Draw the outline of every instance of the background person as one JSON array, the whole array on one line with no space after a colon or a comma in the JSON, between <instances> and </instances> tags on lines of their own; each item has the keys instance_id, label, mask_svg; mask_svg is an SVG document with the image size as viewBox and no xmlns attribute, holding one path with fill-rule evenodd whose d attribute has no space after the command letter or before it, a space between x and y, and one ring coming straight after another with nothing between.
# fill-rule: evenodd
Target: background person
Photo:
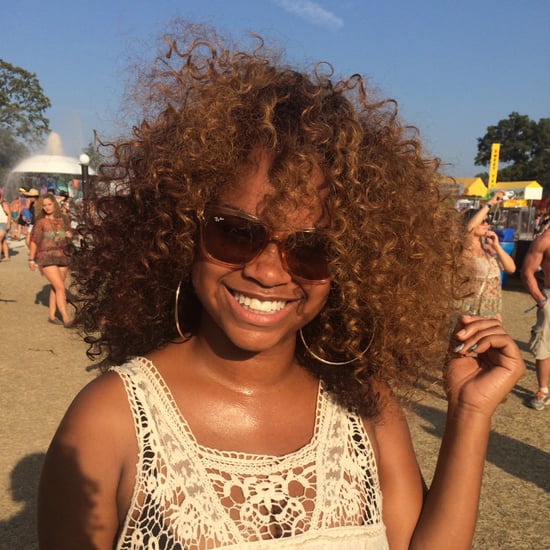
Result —
<instances>
[{"instance_id":1,"label":"background person","mask_svg":"<svg viewBox=\"0 0 550 550\"><path fill-rule=\"evenodd\" d=\"M27 229L26 233L25 242L28 249L30 246L30 236L36 219L35 212L36 202L40 195L37 189L33 188L27 192L26 197L28 200L28 207L29 215L25 215L28 219L27 224Z\"/></svg>"},{"instance_id":2,"label":"background person","mask_svg":"<svg viewBox=\"0 0 550 550\"><path fill-rule=\"evenodd\" d=\"M48 322L55 324L63 324L68 327L71 323L67 311L65 282L68 274L69 257L66 253L67 246L72 236L68 219L62 213L54 194L47 193L41 196L35 208L35 221L30 238L29 253L29 268L34 271L37 265L50 284ZM61 322L56 316L58 311L61 317Z\"/></svg>"},{"instance_id":3,"label":"background person","mask_svg":"<svg viewBox=\"0 0 550 550\"><path fill-rule=\"evenodd\" d=\"M550 285L550 231L546 230L532 241L522 265L522 281L536 303L537 309L537 324L532 328L534 339L531 349L536 359L536 373L538 388L530 402L530 406L537 410L542 410L550 401L548 387L548 383L550 375L550 310L547 304ZM538 280L542 274L542 284Z\"/></svg>"},{"instance_id":4,"label":"background person","mask_svg":"<svg viewBox=\"0 0 550 550\"><path fill-rule=\"evenodd\" d=\"M80 299L75 323L86 332L91 352L118 366L88 385L73 402L50 447L40 484L39 525L41 548L294 548L447 548L471 547L491 414L524 370L517 347L495 319L463 317L454 331L446 372L449 412L438 465L429 492L425 491L404 416L395 393L410 390L421 373L443 366L459 237L451 207L437 194L437 162L424 159L418 138L400 124L392 102L379 102L358 77L332 82L318 71L311 75L282 65L258 39L249 50L232 48L212 33L192 25L184 29L146 81L148 117L127 140L119 142L98 186L124 183L124 190L95 201L94 217L82 229L82 246L72 265Z\"/></svg>"},{"instance_id":5,"label":"background person","mask_svg":"<svg viewBox=\"0 0 550 550\"><path fill-rule=\"evenodd\" d=\"M3 189L0 189L0 252L2 256L1 261L5 262L10 261L10 256L8 242L8 236L10 229L11 222L10 207L9 203L4 199Z\"/></svg>"},{"instance_id":6,"label":"background person","mask_svg":"<svg viewBox=\"0 0 550 550\"><path fill-rule=\"evenodd\" d=\"M13 199L10 204L11 220L11 231L10 238L13 240L20 240L21 231L21 227L19 223L20 214L22 209L22 196L27 190L23 188L19 188L19 193L16 198Z\"/></svg>"},{"instance_id":7,"label":"background person","mask_svg":"<svg viewBox=\"0 0 550 550\"><path fill-rule=\"evenodd\" d=\"M502 201L505 193L500 191L493 195L482 207L468 217L468 213L465 214L467 219L466 232L463 255L469 274L471 291L461 304L461 311L468 314L494 318L501 320L502 316L502 292L501 271L510 274L514 273L516 269L514 260L500 245L498 235L490 229L490 209Z\"/></svg>"}]
</instances>

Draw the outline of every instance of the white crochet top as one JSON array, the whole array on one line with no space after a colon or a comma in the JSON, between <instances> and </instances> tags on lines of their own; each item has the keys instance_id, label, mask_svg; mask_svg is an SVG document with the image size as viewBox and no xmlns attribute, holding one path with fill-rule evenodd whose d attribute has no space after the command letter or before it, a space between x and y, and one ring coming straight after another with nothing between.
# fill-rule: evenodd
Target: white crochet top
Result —
<instances>
[{"instance_id":1,"label":"white crochet top","mask_svg":"<svg viewBox=\"0 0 550 550\"><path fill-rule=\"evenodd\" d=\"M373 449L360 418L339 407L319 385L314 433L311 441L299 450L283 456L270 456L221 451L199 445L159 372L149 360L139 357L112 369L122 377L133 415L139 449L135 486L128 513L119 535L116 550L200 550L213 548L259 550L277 549L356 550L385 550L389 549L381 514L381 496Z\"/></svg>"}]
</instances>

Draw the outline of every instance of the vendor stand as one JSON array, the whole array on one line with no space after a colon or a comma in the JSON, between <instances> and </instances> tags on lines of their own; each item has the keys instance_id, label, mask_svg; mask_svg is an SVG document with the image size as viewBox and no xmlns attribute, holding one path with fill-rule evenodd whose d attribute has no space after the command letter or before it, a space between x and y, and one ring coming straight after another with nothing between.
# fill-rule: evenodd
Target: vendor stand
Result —
<instances>
[{"instance_id":1,"label":"vendor stand","mask_svg":"<svg viewBox=\"0 0 550 550\"><path fill-rule=\"evenodd\" d=\"M537 181L520 181L516 182L498 182L489 189L489 197L499 191L504 191L508 197L494 212L493 225L496 230L513 230L514 256L517 267L517 272L519 273L525 255L530 244L534 237L536 212L533 200L542 200L543 188Z\"/></svg>"}]
</instances>

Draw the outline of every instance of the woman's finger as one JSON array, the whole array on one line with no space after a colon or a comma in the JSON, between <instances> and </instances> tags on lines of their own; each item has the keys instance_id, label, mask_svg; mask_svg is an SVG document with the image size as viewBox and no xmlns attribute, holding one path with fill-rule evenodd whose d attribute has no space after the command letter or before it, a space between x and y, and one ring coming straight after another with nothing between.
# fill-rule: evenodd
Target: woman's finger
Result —
<instances>
[{"instance_id":1,"label":"woman's finger","mask_svg":"<svg viewBox=\"0 0 550 550\"><path fill-rule=\"evenodd\" d=\"M476 343L479 338L481 333L485 335L492 333L499 334L507 334L502 325L497 319L469 316L463 316L459 319L450 343L453 352L458 353L469 348Z\"/></svg>"}]
</instances>

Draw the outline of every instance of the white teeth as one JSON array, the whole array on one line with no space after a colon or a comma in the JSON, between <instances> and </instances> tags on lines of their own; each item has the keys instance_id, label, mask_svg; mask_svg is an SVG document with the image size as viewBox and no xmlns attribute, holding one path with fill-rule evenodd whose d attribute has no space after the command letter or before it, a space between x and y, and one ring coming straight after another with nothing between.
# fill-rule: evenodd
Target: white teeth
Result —
<instances>
[{"instance_id":1,"label":"white teeth","mask_svg":"<svg viewBox=\"0 0 550 550\"><path fill-rule=\"evenodd\" d=\"M245 308L255 312L266 313L275 313L284 308L287 302L282 300L270 301L263 301L256 298L252 298L236 292L233 295L238 303Z\"/></svg>"}]
</instances>

